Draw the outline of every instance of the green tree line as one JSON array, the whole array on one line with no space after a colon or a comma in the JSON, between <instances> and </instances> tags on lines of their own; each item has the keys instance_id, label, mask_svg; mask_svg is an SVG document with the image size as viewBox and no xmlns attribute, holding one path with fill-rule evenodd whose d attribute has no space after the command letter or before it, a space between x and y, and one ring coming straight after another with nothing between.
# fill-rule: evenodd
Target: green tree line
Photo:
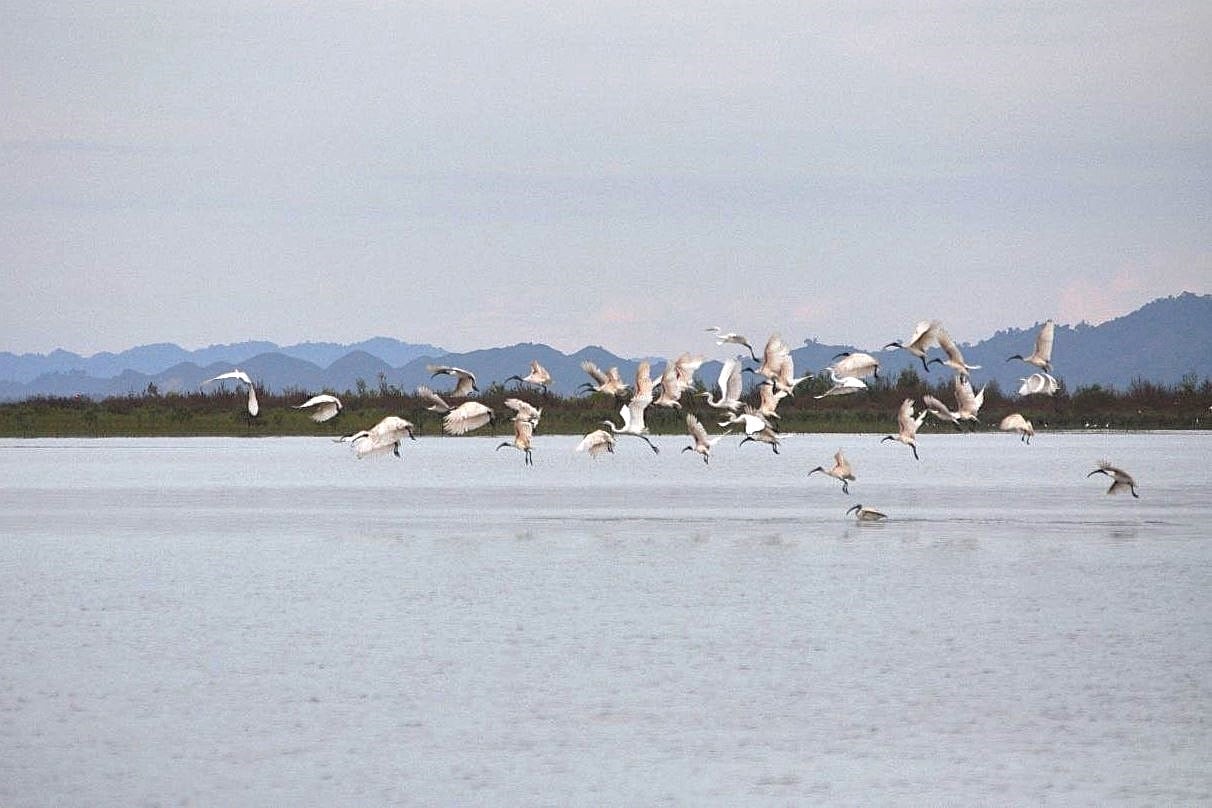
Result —
<instances>
[{"instance_id":1,"label":"green tree line","mask_svg":"<svg viewBox=\"0 0 1212 808\"><path fill-rule=\"evenodd\" d=\"M239 436L338 435L369 427L386 415L397 415L415 423L423 435L441 435L441 416L426 410L427 402L380 379L375 386L359 380L355 389L337 393L345 406L338 418L318 425L294 406L309 398L311 391L259 392L261 411L257 418L248 417L244 390L160 393L153 384L141 393L95 400L87 398L39 397L0 404L0 437ZM1124 429L1205 429L1212 425L1212 380L1189 376L1172 386L1137 379L1124 391L1093 385L1053 395L1020 397L992 382L986 385L979 429L995 429L1002 416L1017 411L1033 422L1037 430L1099 428ZM831 385L824 377L809 378L778 405L781 432L835 432L894 433L897 409L904 398L912 398L920 411L922 396L929 393L954 407L952 379L931 383L923 379L911 368L892 379L868 380L868 390L851 395L815 399ZM624 400L603 395L563 396L493 384L476 398L497 411L497 434L507 434L510 414L503 401L514 395L544 409L539 431L551 434L582 434L597 428L605 418L619 423L618 411ZM684 413L695 412L713 432L720 417L698 394L704 390L701 382L682 396L683 411L651 407L646 423L655 435L685 432ZM921 431L954 431L954 427L928 418ZM756 405L757 393L745 396Z\"/></svg>"}]
</instances>

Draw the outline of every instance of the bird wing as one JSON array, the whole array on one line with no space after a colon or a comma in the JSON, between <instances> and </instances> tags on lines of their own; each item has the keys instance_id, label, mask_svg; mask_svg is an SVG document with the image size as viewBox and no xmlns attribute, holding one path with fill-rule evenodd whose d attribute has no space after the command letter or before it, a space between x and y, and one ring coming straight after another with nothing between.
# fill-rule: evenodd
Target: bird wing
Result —
<instances>
[{"instance_id":1,"label":"bird wing","mask_svg":"<svg viewBox=\"0 0 1212 808\"><path fill-rule=\"evenodd\" d=\"M250 416L255 417L259 414L260 406L256 395L255 388L252 384L248 384L248 394L247 409Z\"/></svg>"},{"instance_id":2,"label":"bird wing","mask_svg":"<svg viewBox=\"0 0 1212 808\"><path fill-rule=\"evenodd\" d=\"M322 423L333 418L340 412L341 406L339 401L323 401L318 403L315 410L308 415L315 423ZM302 404L295 408L302 408Z\"/></svg>"},{"instance_id":3,"label":"bird wing","mask_svg":"<svg viewBox=\"0 0 1212 808\"><path fill-rule=\"evenodd\" d=\"M956 399L959 411L963 413L970 413L975 415L980 406L974 393L970 381L962 374L956 374L954 382L954 387Z\"/></svg>"},{"instance_id":4,"label":"bird wing","mask_svg":"<svg viewBox=\"0 0 1212 808\"><path fill-rule=\"evenodd\" d=\"M336 397L329 394L318 394L310 398L301 404L293 406L298 409L315 406L326 403L334 403L339 406L340 402Z\"/></svg>"},{"instance_id":5,"label":"bird wing","mask_svg":"<svg viewBox=\"0 0 1212 808\"><path fill-rule=\"evenodd\" d=\"M794 377L794 361L789 351L782 356L776 369L776 374L777 380L781 388L790 392L795 385L797 380Z\"/></svg>"},{"instance_id":6,"label":"bird wing","mask_svg":"<svg viewBox=\"0 0 1212 808\"><path fill-rule=\"evenodd\" d=\"M200 386L215 381L227 379L235 379L251 386L252 382L251 378L244 372L238 369L221 374L201 382Z\"/></svg>"},{"instance_id":7,"label":"bird wing","mask_svg":"<svg viewBox=\"0 0 1212 808\"><path fill-rule=\"evenodd\" d=\"M1026 424L1026 420L1020 413L1011 413L1003 418L999 423L999 430L1009 431L1021 429Z\"/></svg>"},{"instance_id":8,"label":"bird wing","mask_svg":"<svg viewBox=\"0 0 1212 808\"><path fill-rule=\"evenodd\" d=\"M625 428L638 433L647 431L644 418L645 409L652 403L651 395L643 396L635 395L623 409Z\"/></svg>"},{"instance_id":9,"label":"bird wing","mask_svg":"<svg viewBox=\"0 0 1212 808\"><path fill-rule=\"evenodd\" d=\"M863 378L878 369L879 362L869 354L863 353L853 353L831 366L837 376Z\"/></svg>"},{"instance_id":10,"label":"bird wing","mask_svg":"<svg viewBox=\"0 0 1212 808\"><path fill-rule=\"evenodd\" d=\"M709 440L706 430L698 419L692 414L687 414L686 419L687 428L690 435L696 444L708 444Z\"/></svg>"},{"instance_id":11,"label":"bird wing","mask_svg":"<svg viewBox=\"0 0 1212 808\"><path fill-rule=\"evenodd\" d=\"M787 345L782 340L779 334L775 333L770 336L764 348L762 364L759 373L773 376L777 371L783 355L789 352Z\"/></svg>"},{"instance_id":12,"label":"bird wing","mask_svg":"<svg viewBox=\"0 0 1212 808\"><path fill-rule=\"evenodd\" d=\"M612 436L604 430L599 429L592 432L583 437L574 450L578 452L586 452L595 457L603 451L609 450L614 444L614 440Z\"/></svg>"},{"instance_id":13,"label":"bird wing","mask_svg":"<svg viewBox=\"0 0 1212 808\"><path fill-rule=\"evenodd\" d=\"M914 411L912 399L906 398L902 403L898 412L898 424L901 432L911 434L916 431L916 424L913 417Z\"/></svg>"},{"instance_id":14,"label":"bird wing","mask_svg":"<svg viewBox=\"0 0 1212 808\"><path fill-rule=\"evenodd\" d=\"M905 343L906 347L911 346L917 347L923 351L929 347L932 341L937 339L938 333L941 329L941 324L937 321L919 321L916 326L909 340Z\"/></svg>"},{"instance_id":15,"label":"bird wing","mask_svg":"<svg viewBox=\"0 0 1212 808\"><path fill-rule=\"evenodd\" d=\"M688 387L692 384L694 371L695 373L705 360L705 357L701 355L692 355L688 352L683 352L675 361L675 367L678 378L683 387Z\"/></svg>"},{"instance_id":16,"label":"bird wing","mask_svg":"<svg viewBox=\"0 0 1212 808\"><path fill-rule=\"evenodd\" d=\"M491 409L481 403L472 401L464 403L447 414L443 420L443 428L450 435L461 435L479 428L483 426L491 420L493 414Z\"/></svg>"},{"instance_id":17,"label":"bird wing","mask_svg":"<svg viewBox=\"0 0 1212 808\"><path fill-rule=\"evenodd\" d=\"M922 399L925 408L932 414L942 420L953 420L952 412L938 399L930 394L925 394Z\"/></svg>"},{"instance_id":18,"label":"bird wing","mask_svg":"<svg viewBox=\"0 0 1212 808\"><path fill-rule=\"evenodd\" d=\"M852 467L844 456L843 452L839 449L834 455L835 463L835 467L834 472L838 474L841 478L853 477Z\"/></svg>"},{"instance_id":19,"label":"bird wing","mask_svg":"<svg viewBox=\"0 0 1212 808\"><path fill-rule=\"evenodd\" d=\"M777 406L781 400L789 395L785 390L776 391L772 382L766 381L758 386L760 399L760 403L759 412L766 416L772 416L776 415Z\"/></svg>"},{"instance_id":20,"label":"bird wing","mask_svg":"<svg viewBox=\"0 0 1212 808\"><path fill-rule=\"evenodd\" d=\"M598 386L605 385L608 381L608 377L592 362L588 360L584 360L581 364L581 369L590 376Z\"/></svg>"},{"instance_id":21,"label":"bird wing","mask_svg":"<svg viewBox=\"0 0 1212 808\"><path fill-rule=\"evenodd\" d=\"M741 398L742 384L741 363L735 357L724 361L722 366L719 381L722 398L727 402L737 401Z\"/></svg>"},{"instance_id":22,"label":"bird wing","mask_svg":"<svg viewBox=\"0 0 1212 808\"><path fill-rule=\"evenodd\" d=\"M551 380L551 376L548 370L544 367L536 360L532 360L530 364L531 371L529 375L535 383L545 384Z\"/></svg>"},{"instance_id":23,"label":"bird wing","mask_svg":"<svg viewBox=\"0 0 1212 808\"><path fill-rule=\"evenodd\" d=\"M1055 323L1051 320L1047 320L1040 329L1035 344L1034 355L1045 362L1046 364L1050 364L1053 344Z\"/></svg>"},{"instance_id":24,"label":"bird wing","mask_svg":"<svg viewBox=\"0 0 1212 808\"><path fill-rule=\"evenodd\" d=\"M455 375L458 380L454 390L451 391L451 395L458 397L467 397L475 388L475 376L466 372L461 372Z\"/></svg>"},{"instance_id":25,"label":"bird wing","mask_svg":"<svg viewBox=\"0 0 1212 808\"><path fill-rule=\"evenodd\" d=\"M413 427L412 423L397 416L387 416L374 425L367 433L370 438L377 442L390 444L411 436Z\"/></svg>"},{"instance_id":26,"label":"bird wing","mask_svg":"<svg viewBox=\"0 0 1212 808\"><path fill-rule=\"evenodd\" d=\"M676 364L672 363L667 363L661 375L660 382L662 389L663 398L677 401L681 397L682 387L678 374Z\"/></svg>"},{"instance_id":27,"label":"bird wing","mask_svg":"<svg viewBox=\"0 0 1212 808\"><path fill-rule=\"evenodd\" d=\"M935 337L939 345L942 349L952 361L962 365L964 364L963 356L947 331L939 326L936 332Z\"/></svg>"},{"instance_id":28,"label":"bird wing","mask_svg":"<svg viewBox=\"0 0 1212 808\"><path fill-rule=\"evenodd\" d=\"M1118 481L1134 484L1134 481L1130 474L1120 468L1114 466L1105 460L1098 461L1098 469L1111 475Z\"/></svg>"},{"instance_id":29,"label":"bird wing","mask_svg":"<svg viewBox=\"0 0 1212 808\"><path fill-rule=\"evenodd\" d=\"M416 388L416 395L433 403L446 410L451 410L450 405L430 388L424 385L421 385Z\"/></svg>"},{"instance_id":30,"label":"bird wing","mask_svg":"<svg viewBox=\"0 0 1212 808\"><path fill-rule=\"evenodd\" d=\"M651 365L649 361L645 360L638 363L635 378L635 392L636 396L650 396L654 385L654 381L651 376Z\"/></svg>"},{"instance_id":31,"label":"bird wing","mask_svg":"<svg viewBox=\"0 0 1212 808\"><path fill-rule=\"evenodd\" d=\"M386 441L375 438L369 434L362 434L353 439L352 444L355 454L358 459L362 459L369 456L387 453L394 445L394 441Z\"/></svg>"},{"instance_id":32,"label":"bird wing","mask_svg":"<svg viewBox=\"0 0 1212 808\"><path fill-rule=\"evenodd\" d=\"M540 411L529 403L517 398L508 398L503 403L517 414L516 420L523 420L529 422L537 421L540 413Z\"/></svg>"},{"instance_id":33,"label":"bird wing","mask_svg":"<svg viewBox=\"0 0 1212 808\"><path fill-rule=\"evenodd\" d=\"M768 429L768 423L757 412L747 409L747 411L737 416L742 423L745 433L750 436L760 433L764 430Z\"/></svg>"}]
</instances>

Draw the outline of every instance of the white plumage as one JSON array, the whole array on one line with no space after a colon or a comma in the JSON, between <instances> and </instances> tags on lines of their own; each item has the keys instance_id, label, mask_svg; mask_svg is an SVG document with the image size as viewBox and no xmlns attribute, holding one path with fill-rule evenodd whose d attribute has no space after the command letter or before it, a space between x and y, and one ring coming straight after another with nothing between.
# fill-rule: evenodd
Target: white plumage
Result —
<instances>
[{"instance_id":1,"label":"white plumage","mask_svg":"<svg viewBox=\"0 0 1212 808\"><path fill-rule=\"evenodd\" d=\"M925 410L915 417L912 398L906 398L899 409L898 414L898 433L894 435L889 435L881 439L881 443L890 440L903 443L911 448L915 459L920 460L916 446L916 433L926 415Z\"/></svg>"},{"instance_id":2,"label":"white plumage","mask_svg":"<svg viewBox=\"0 0 1212 808\"><path fill-rule=\"evenodd\" d=\"M299 405L294 405L295 409L312 409L308 414L313 421L320 423L330 420L339 414L343 405L338 397L328 394L318 394Z\"/></svg>"},{"instance_id":3,"label":"white plumage","mask_svg":"<svg viewBox=\"0 0 1212 808\"><path fill-rule=\"evenodd\" d=\"M694 442L692 446L685 447L682 451L692 451L701 455L705 463L708 463L712 448L723 436L709 437L704 426L693 414L686 414L686 421L688 432Z\"/></svg>"},{"instance_id":4,"label":"white plumage","mask_svg":"<svg viewBox=\"0 0 1212 808\"><path fill-rule=\"evenodd\" d=\"M443 428L446 433L452 435L461 435L479 428L493 421L494 414L492 409L477 401L467 401L451 410L443 419Z\"/></svg>"},{"instance_id":5,"label":"white plumage","mask_svg":"<svg viewBox=\"0 0 1212 808\"><path fill-rule=\"evenodd\" d=\"M205 385L211 382L228 379L232 379L247 385L248 390L247 397L247 412L251 418L255 418L259 413L259 403L252 380L246 373L238 369L234 369L203 381L199 386Z\"/></svg>"},{"instance_id":6,"label":"white plumage","mask_svg":"<svg viewBox=\"0 0 1212 808\"><path fill-rule=\"evenodd\" d=\"M613 453L616 439L607 431L599 429L591 432L581 439L574 451L587 453L592 457L596 457L604 452Z\"/></svg>"},{"instance_id":7,"label":"white plumage","mask_svg":"<svg viewBox=\"0 0 1212 808\"><path fill-rule=\"evenodd\" d=\"M1051 357L1052 353L1055 327L1054 323L1050 318L1041 327L1037 335L1033 353L1025 357L1020 354L1016 354L1007 358L1007 362L1018 359L1039 368L1050 374L1052 370Z\"/></svg>"},{"instance_id":8,"label":"white plumage","mask_svg":"<svg viewBox=\"0 0 1212 808\"><path fill-rule=\"evenodd\" d=\"M999 422L999 429L1005 431L1012 431L1017 432L1020 436L1020 440L1028 444L1035 433L1033 427L1032 423L1019 413L1015 412L1006 416Z\"/></svg>"},{"instance_id":9,"label":"white plumage","mask_svg":"<svg viewBox=\"0 0 1212 808\"><path fill-rule=\"evenodd\" d=\"M405 419L395 416L387 416L368 430L363 430L341 439L351 441L354 451L358 459L381 454L391 451L395 456L400 457L399 446L404 437L415 441L414 425Z\"/></svg>"},{"instance_id":10,"label":"white plumage","mask_svg":"<svg viewBox=\"0 0 1212 808\"><path fill-rule=\"evenodd\" d=\"M814 473L820 472L830 477L840 480L842 484L843 493L849 494L848 482L856 480L852 467L845 457L840 448L834 455L835 462L832 468L827 469L822 466L817 467L808 472L809 477Z\"/></svg>"}]
</instances>

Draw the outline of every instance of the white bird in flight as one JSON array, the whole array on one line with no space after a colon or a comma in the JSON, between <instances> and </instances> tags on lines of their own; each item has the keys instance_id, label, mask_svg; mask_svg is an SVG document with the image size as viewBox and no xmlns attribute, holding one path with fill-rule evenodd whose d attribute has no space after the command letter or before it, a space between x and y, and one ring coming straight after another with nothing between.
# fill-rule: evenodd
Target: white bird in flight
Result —
<instances>
[{"instance_id":1,"label":"white bird in flight","mask_svg":"<svg viewBox=\"0 0 1212 808\"><path fill-rule=\"evenodd\" d=\"M916 446L916 434L918 429L925 417L926 412L924 411L915 417L912 398L905 398L898 412L898 433L894 435L889 435L881 439L881 443L889 440L903 443L911 448L915 459L920 460Z\"/></svg>"},{"instance_id":2,"label":"white bird in flight","mask_svg":"<svg viewBox=\"0 0 1212 808\"><path fill-rule=\"evenodd\" d=\"M542 408L537 408L529 403L517 398L509 398L504 400L504 404L515 413L513 421L528 421L532 426L537 427L542 415Z\"/></svg>"},{"instance_id":3,"label":"white bird in flight","mask_svg":"<svg viewBox=\"0 0 1212 808\"><path fill-rule=\"evenodd\" d=\"M922 398L922 402L925 408L925 411L940 421L953 424L956 428L962 430L958 412L950 411L942 401L930 394L925 394Z\"/></svg>"},{"instance_id":4,"label":"white bird in flight","mask_svg":"<svg viewBox=\"0 0 1212 808\"><path fill-rule=\"evenodd\" d=\"M720 423L721 428L734 424L741 425L745 433L739 445L749 442L759 442L769 444L775 454L779 454L780 440L773 426L756 410L750 406L746 405L743 412L730 414L728 420Z\"/></svg>"},{"instance_id":5,"label":"white bird in flight","mask_svg":"<svg viewBox=\"0 0 1212 808\"><path fill-rule=\"evenodd\" d=\"M644 419L644 411L652 401L651 396L643 397L636 396L620 408L620 413L623 423L622 428L618 427L610 420L602 421L603 425L607 426L614 435L630 435L641 439L648 444L654 453L659 453L659 448L645 435L648 431Z\"/></svg>"},{"instance_id":6,"label":"white bird in flight","mask_svg":"<svg viewBox=\"0 0 1212 808\"><path fill-rule=\"evenodd\" d=\"M939 326L938 321L919 321L916 326L914 331L907 340L891 342L884 346L884 350L893 349L903 349L920 359L925 370L929 372L929 366L926 360L927 350L937 342L936 332Z\"/></svg>"},{"instance_id":7,"label":"white bird in flight","mask_svg":"<svg viewBox=\"0 0 1212 808\"><path fill-rule=\"evenodd\" d=\"M1048 373L1052 371L1051 357L1052 353L1055 326L1053 320L1049 319L1041 327L1037 335L1033 353L1025 357L1020 354L1016 354L1007 358L1007 362L1018 359L1034 366Z\"/></svg>"},{"instance_id":8,"label":"white bird in flight","mask_svg":"<svg viewBox=\"0 0 1212 808\"><path fill-rule=\"evenodd\" d=\"M199 386L205 385L211 382L229 379L233 379L245 384L248 388L247 409L250 418L255 418L259 413L259 405L252 379L244 372L238 369L233 370L202 381Z\"/></svg>"},{"instance_id":9,"label":"white bird in flight","mask_svg":"<svg viewBox=\"0 0 1212 808\"><path fill-rule=\"evenodd\" d=\"M830 366L838 377L854 376L861 379L871 375L878 379L879 360L870 354L861 352L843 352L833 356L834 364Z\"/></svg>"},{"instance_id":10,"label":"white bird in flight","mask_svg":"<svg viewBox=\"0 0 1212 808\"><path fill-rule=\"evenodd\" d=\"M957 373L954 380L954 385L957 404L957 416L960 421L971 420L980 423L978 416L979 411L983 404L985 390L984 386L979 392L974 393L971 383L967 375Z\"/></svg>"},{"instance_id":11,"label":"white bird in flight","mask_svg":"<svg viewBox=\"0 0 1212 808\"><path fill-rule=\"evenodd\" d=\"M657 380L651 377L651 363L647 360L642 360L637 365L635 377L634 397L652 399L655 386Z\"/></svg>"},{"instance_id":12,"label":"white bird in flight","mask_svg":"<svg viewBox=\"0 0 1212 808\"><path fill-rule=\"evenodd\" d=\"M779 334L774 333L767 339L762 358L758 360L761 364L756 370L747 368L746 372L754 372L772 381L778 378L784 358L790 354L790 348L781 338Z\"/></svg>"},{"instance_id":13,"label":"white bird in flight","mask_svg":"<svg viewBox=\"0 0 1212 808\"><path fill-rule=\"evenodd\" d=\"M789 350L782 358L773 381L776 389L792 395L796 387L801 383L812 377L812 373L798 377L794 377L794 360Z\"/></svg>"},{"instance_id":14,"label":"white bird in flight","mask_svg":"<svg viewBox=\"0 0 1212 808\"><path fill-rule=\"evenodd\" d=\"M680 399L683 391L682 385L678 376L676 364L669 361L662 372L659 382L660 394L653 402L654 406L681 409Z\"/></svg>"},{"instance_id":15,"label":"white bird in flight","mask_svg":"<svg viewBox=\"0 0 1212 808\"><path fill-rule=\"evenodd\" d=\"M524 377L515 375L507 377L505 381L515 380L519 382L519 386L524 383L538 386L545 396L548 391L548 387L552 379L551 374L536 360L532 360L530 364L530 372Z\"/></svg>"},{"instance_id":16,"label":"white bird in flight","mask_svg":"<svg viewBox=\"0 0 1212 808\"><path fill-rule=\"evenodd\" d=\"M819 466L808 472L808 476L814 473L820 472L841 481L843 493L849 494L848 482L856 480L852 467L845 457L840 448L834 455L835 462L833 467L829 469Z\"/></svg>"},{"instance_id":17,"label":"white bird in flight","mask_svg":"<svg viewBox=\"0 0 1212 808\"><path fill-rule=\"evenodd\" d=\"M444 415L450 412L454 408L428 386L420 385L416 389L416 396L424 399L431 403L425 408L429 411Z\"/></svg>"},{"instance_id":18,"label":"white bird in flight","mask_svg":"<svg viewBox=\"0 0 1212 808\"><path fill-rule=\"evenodd\" d=\"M526 418L517 417L513 419L514 433L513 440L500 443L497 447L498 452L500 448L509 447L516 448L524 453L525 465L529 466L533 465L532 450L532 439L534 428L534 422Z\"/></svg>"},{"instance_id":19,"label":"white bird in flight","mask_svg":"<svg viewBox=\"0 0 1212 808\"><path fill-rule=\"evenodd\" d=\"M683 448L682 452L692 451L702 455L704 463L708 463L712 448L724 435L709 437L704 426L693 414L686 414L687 429L695 444Z\"/></svg>"},{"instance_id":20,"label":"white bird in flight","mask_svg":"<svg viewBox=\"0 0 1212 808\"><path fill-rule=\"evenodd\" d=\"M744 406L741 400L742 388L742 373L740 360L736 358L731 358L723 361L718 380L719 398L713 399L710 390L698 394L706 399L708 405L713 408L734 412Z\"/></svg>"},{"instance_id":21,"label":"white bird in flight","mask_svg":"<svg viewBox=\"0 0 1212 808\"><path fill-rule=\"evenodd\" d=\"M826 397L852 394L867 389L866 383L856 376L839 376L834 367L830 366L825 369L831 377L833 386L820 395L816 395L813 399L821 399Z\"/></svg>"},{"instance_id":22,"label":"white bird in flight","mask_svg":"<svg viewBox=\"0 0 1212 808\"><path fill-rule=\"evenodd\" d=\"M590 376L593 382L586 382L579 385L578 390L584 392L588 391L618 396L627 391L628 387L622 380L618 367L612 367L606 372L601 371L595 363L585 359L581 364L581 369Z\"/></svg>"},{"instance_id":23,"label":"white bird in flight","mask_svg":"<svg viewBox=\"0 0 1212 808\"><path fill-rule=\"evenodd\" d=\"M1015 412L1006 416L999 422L999 429L1005 431L1013 431L1019 433L1021 441L1030 444L1030 439L1035 435L1032 423L1019 413Z\"/></svg>"},{"instance_id":24,"label":"white bird in flight","mask_svg":"<svg viewBox=\"0 0 1212 808\"><path fill-rule=\"evenodd\" d=\"M935 333L935 339L946 355L947 359L934 358L925 363L928 371L930 365L936 363L946 366L962 374L966 374L971 370L978 369L982 366L967 364L959 348L952 339L947 331L940 324L936 324Z\"/></svg>"},{"instance_id":25,"label":"white bird in flight","mask_svg":"<svg viewBox=\"0 0 1212 808\"><path fill-rule=\"evenodd\" d=\"M615 439L608 431L597 429L584 436L575 448L575 452L586 452L592 457L596 457L605 452L614 453Z\"/></svg>"},{"instance_id":26,"label":"white bird in flight","mask_svg":"<svg viewBox=\"0 0 1212 808\"><path fill-rule=\"evenodd\" d=\"M425 369L431 373L431 378L440 375L450 375L456 378L456 387L448 394L454 397L467 397L472 392L479 392L476 383L476 376L470 371L456 367L430 364Z\"/></svg>"},{"instance_id":27,"label":"white bird in flight","mask_svg":"<svg viewBox=\"0 0 1212 808\"><path fill-rule=\"evenodd\" d=\"M451 410L443 419L443 428L446 433L452 435L461 435L479 428L494 421L494 413L492 409L477 401L467 401Z\"/></svg>"},{"instance_id":28,"label":"white bird in flight","mask_svg":"<svg viewBox=\"0 0 1212 808\"><path fill-rule=\"evenodd\" d=\"M700 354L692 354L684 352L675 359L675 370L682 392L694 384L693 374L701 367L706 358Z\"/></svg>"},{"instance_id":29,"label":"white bird in flight","mask_svg":"<svg viewBox=\"0 0 1212 808\"><path fill-rule=\"evenodd\" d=\"M318 394L299 405L294 405L295 409L305 409L314 408L307 414L315 423L322 423L332 419L340 413L343 405L338 397L328 394Z\"/></svg>"},{"instance_id":30,"label":"white bird in flight","mask_svg":"<svg viewBox=\"0 0 1212 808\"><path fill-rule=\"evenodd\" d=\"M736 344L741 345L747 348L753 361L759 361L750 343L747 338L739 334L729 332L725 332L717 326L713 326L706 329L706 331L716 333L716 345L731 344Z\"/></svg>"},{"instance_id":31,"label":"white bird in flight","mask_svg":"<svg viewBox=\"0 0 1212 808\"><path fill-rule=\"evenodd\" d=\"M787 397L791 394L784 390L776 390L772 381L764 380L758 386L759 400L758 414L767 420L780 418L777 412L778 405L782 399Z\"/></svg>"},{"instance_id":32,"label":"white bird in flight","mask_svg":"<svg viewBox=\"0 0 1212 808\"><path fill-rule=\"evenodd\" d=\"M1139 498L1135 488L1135 482L1132 476L1123 470L1113 466L1108 461L1102 460L1098 462L1098 468L1088 474L1088 478L1096 474L1102 474L1111 478L1112 482L1106 493L1110 495L1130 491L1134 498Z\"/></svg>"},{"instance_id":33,"label":"white bird in flight","mask_svg":"<svg viewBox=\"0 0 1212 808\"><path fill-rule=\"evenodd\" d=\"M1046 372L1038 372L1020 380L1022 383L1017 393L1021 396L1040 394L1051 396L1059 390L1059 383L1053 376Z\"/></svg>"},{"instance_id":34,"label":"white bird in flight","mask_svg":"<svg viewBox=\"0 0 1212 808\"><path fill-rule=\"evenodd\" d=\"M339 440L352 442L353 448L358 459L385 453L389 450L397 457L401 457L399 449L402 440L406 437L415 441L414 425L404 419L394 416L387 416L368 430L364 430L342 438Z\"/></svg>"}]
</instances>

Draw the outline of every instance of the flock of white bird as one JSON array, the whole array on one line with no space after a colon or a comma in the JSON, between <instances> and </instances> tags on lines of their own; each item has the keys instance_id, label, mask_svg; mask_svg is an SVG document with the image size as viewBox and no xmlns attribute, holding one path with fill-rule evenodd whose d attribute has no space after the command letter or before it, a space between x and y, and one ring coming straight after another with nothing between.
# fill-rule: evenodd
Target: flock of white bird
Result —
<instances>
[{"instance_id":1,"label":"flock of white bird","mask_svg":"<svg viewBox=\"0 0 1212 808\"><path fill-rule=\"evenodd\" d=\"M715 389L698 393L710 408L718 411L722 433L712 436L699 418L687 412L685 422L692 444L681 451L695 453L709 464L713 448L736 427L741 443L763 443L779 454L778 404L813 374L796 377L791 349L776 333L768 339L760 358L747 338L712 326L717 345L743 345L756 367L743 367L744 356L724 359ZM617 366L604 371L588 360L580 364L589 379L578 388L579 392L630 398L619 408L620 424L608 419L578 442L574 450L594 457L613 452L620 435L642 441L656 454L661 450L650 438L644 415L650 406L682 410L682 396L694 385L694 375L706 357L687 352L670 362L656 378L648 361L639 362L632 389L622 378ZM923 395L919 413L911 397L903 400L897 415L898 431L880 439L906 445L918 460L917 432L927 415L962 430L965 422L978 423L985 390L974 391L969 374L981 366L970 364L939 321L920 321L908 339L887 343L883 350L904 350L919 358L926 372L936 363L954 371L955 410L931 394ZM480 391L473 371L446 365L428 365L430 377L451 376L456 384L445 396L465 400L454 406L427 386L419 386L415 394L430 403L426 409L440 415L445 433L460 436L497 422L494 410L469 396ZM416 425L398 416L388 416L373 426L336 439L351 444L357 459L390 452L399 457L403 440L416 440ZM865 352L840 353L826 370L833 385L816 398L854 394L867 389L866 377L878 377L879 359ZM1006 361L1019 360L1039 370L1020 380L1019 396L1055 394L1060 385L1052 375L1053 320L1041 325L1032 354L1010 356ZM525 465L533 465L532 440L543 410L517 397L503 401L512 413L513 439L497 445L523 452ZM329 421L342 411L342 402L332 394L319 394L296 406L318 423ZM1121 469L1102 461L1087 477L1100 473L1113 479L1107 494L1127 492L1138 498L1134 479ZM839 480L846 495L856 475L840 449L831 467L817 466L808 475L818 473ZM539 362L532 361L529 373L505 379L546 393L553 378ZM253 382L245 372L237 369L205 380L202 384L231 379L248 387L248 417L255 418L260 411ZM1032 423L1016 411L1001 419L999 429L1018 434L1027 445L1035 433ZM757 406L743 401L743 373L760 377ZM887 515L858 504L847 510L860 522L881 521ZM945 356L927 358L936 345Z\"/></svg>"}]
</instances>

